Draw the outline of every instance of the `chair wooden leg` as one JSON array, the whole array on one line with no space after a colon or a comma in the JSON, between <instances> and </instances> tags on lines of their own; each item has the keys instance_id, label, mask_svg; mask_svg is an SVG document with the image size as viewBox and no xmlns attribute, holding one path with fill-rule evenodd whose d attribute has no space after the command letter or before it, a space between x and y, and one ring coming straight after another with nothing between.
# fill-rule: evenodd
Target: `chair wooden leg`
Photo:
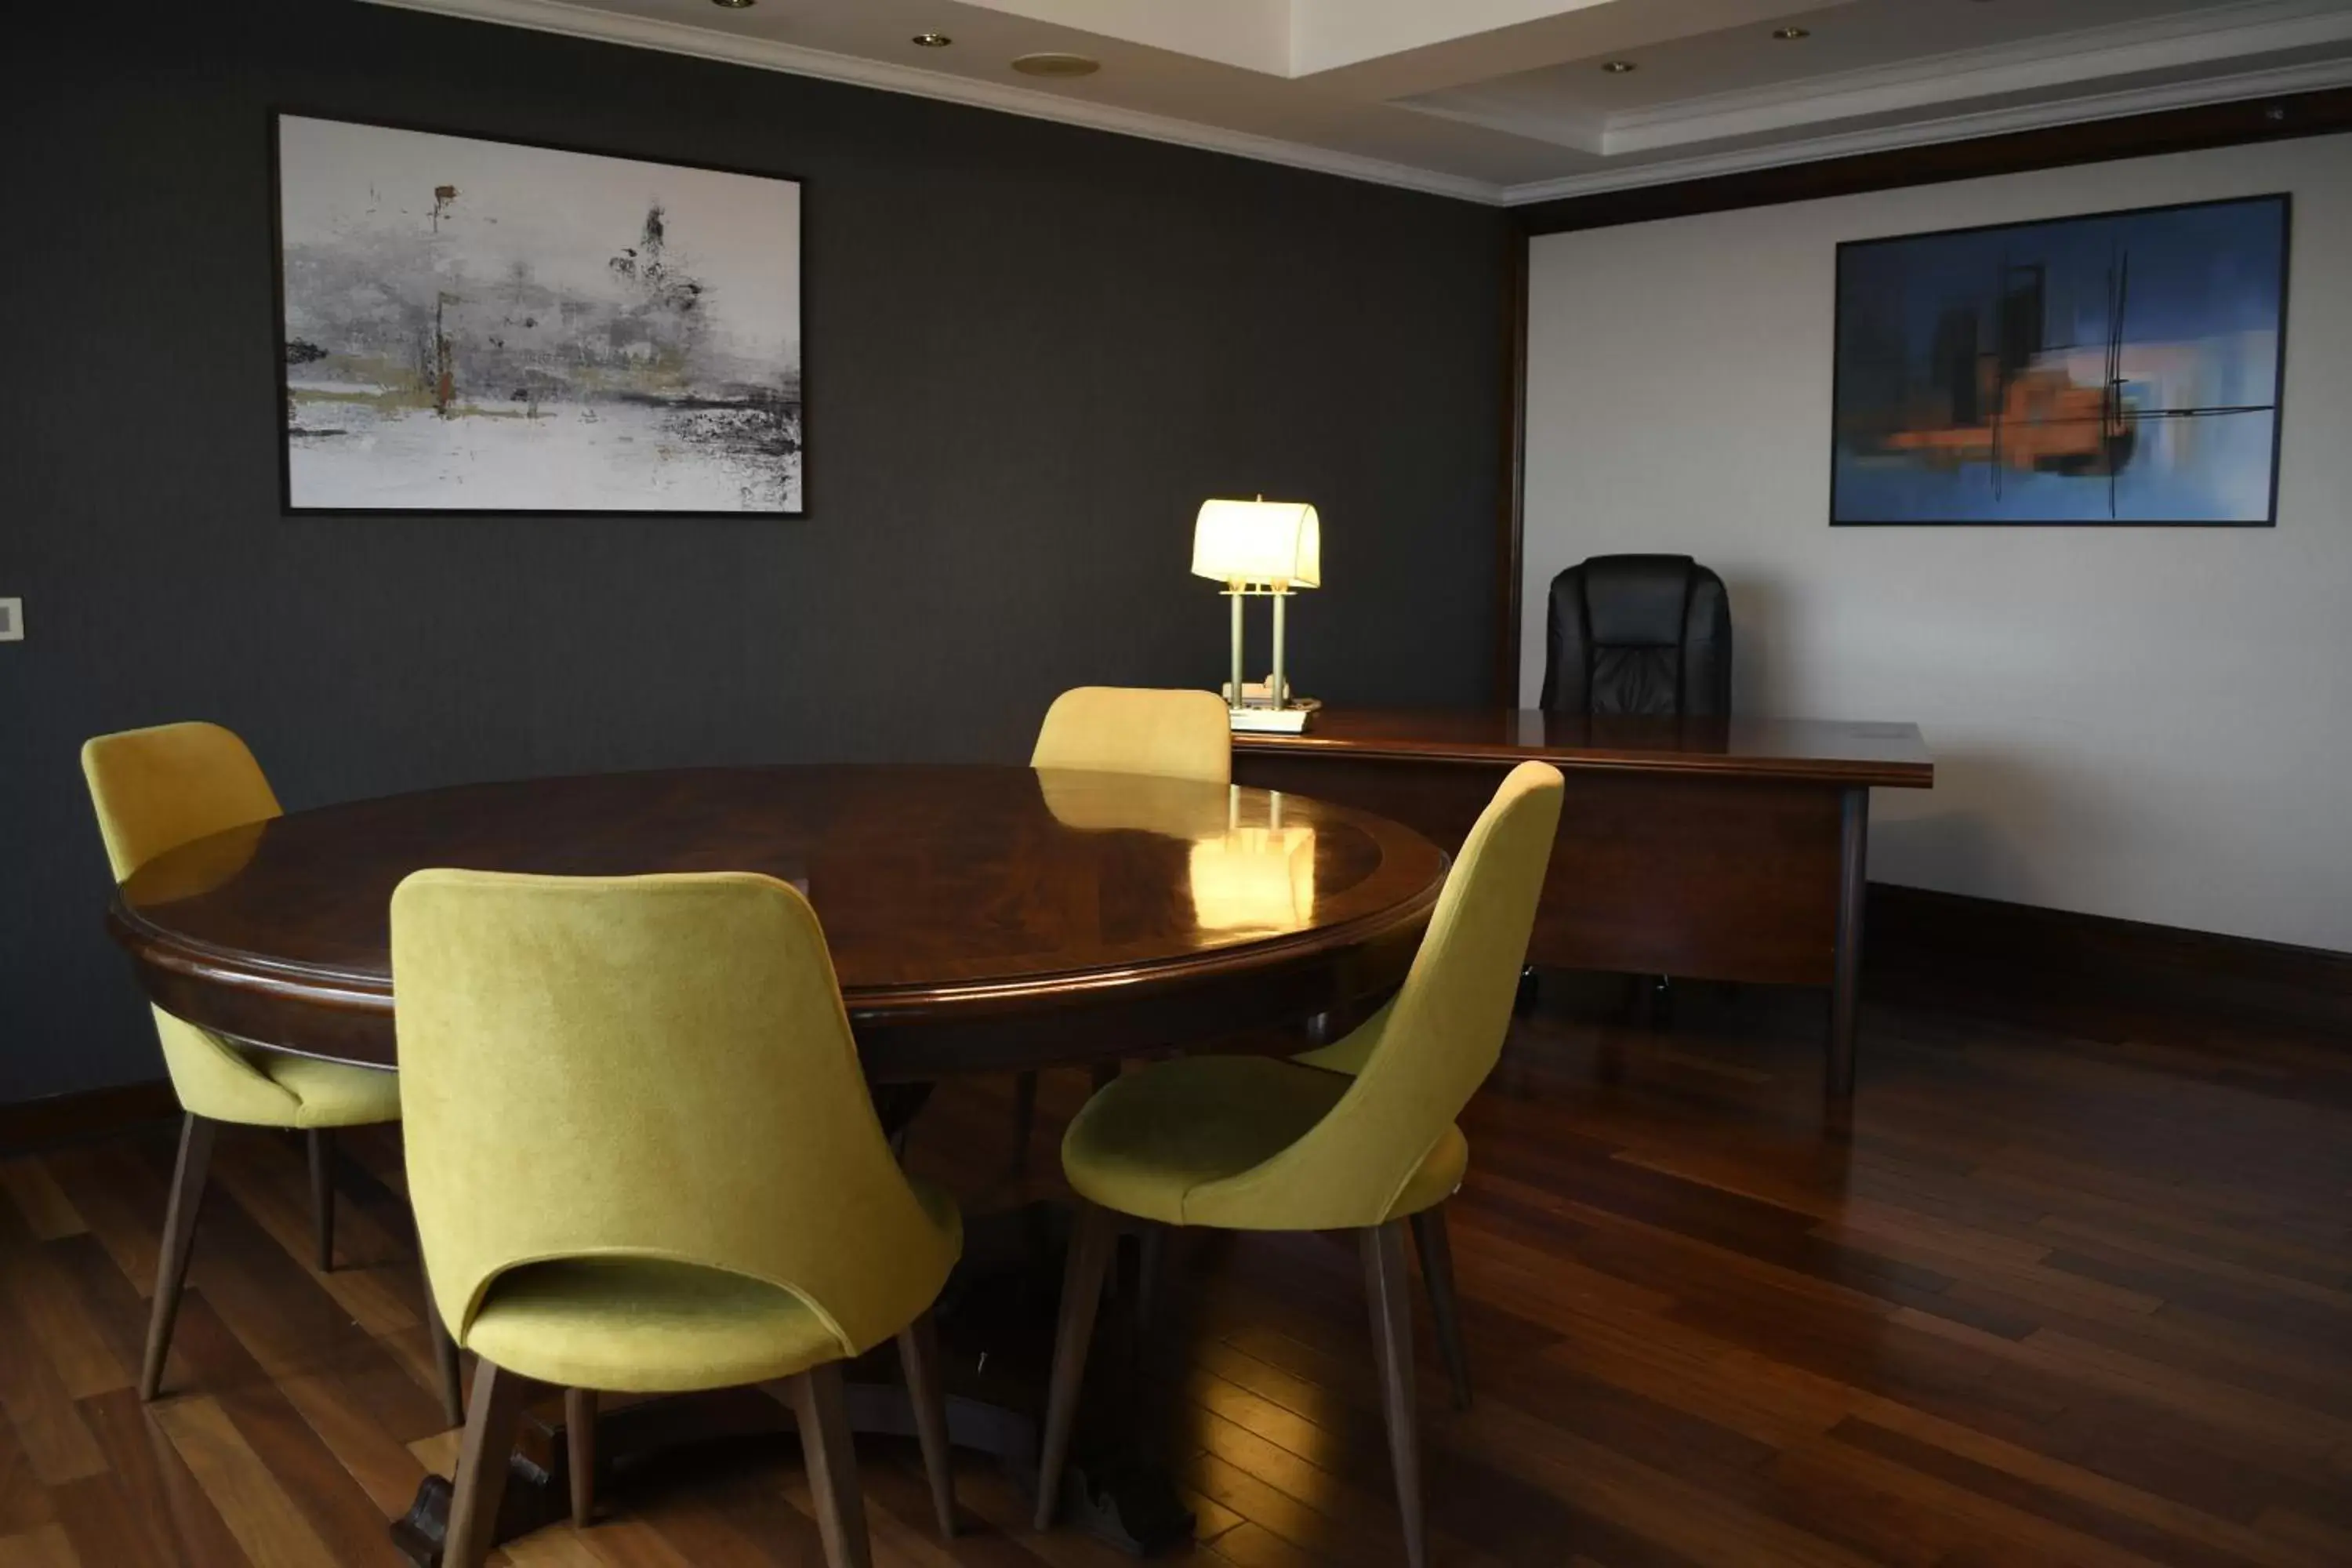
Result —
<instances>
[{"instance_id":1,"label":"chair wooden leg","mask_svg":"<svg viewBox=\"0 0 2352 1568\"><path fill-rule=\"evenodd\" d=\"M207 1180L209 1163L218 1123L185 1113L162 1238L141 1383L141 1399L152 1400L159 1392Z\"/></svg>"},{"instance_id":2,"label":"chair wooden leg","mask_svg":"<svg viewBox=\"0 0 2352 1568\"><path fill-rule=\"evenodd\" d=\"M1411 1215L1411 1223L1442 1354L1449 1373L1455 1407L1467 1410L1472 1403L1471 1382L1460 1320L1449 1239L1444 1208L1441 1205Z\"/></svg>"},{"instance_id":3,"label":"chair wooden leg","mask_svg":"<svg viewBox=\"0 0 2352 1568\"><path fill-rule=\"evenodd\" d=\"M1409 1286L1402 1222L1391 1222L1360 1232L1376 1359L1380 1374L1394 1477L1410 1568L1425 1568L1427 1557L1418 1445Z\"/></svg>"},{"instance_id":4,"label":"chair wooden leg","mask_svg":"<svg viewBox=\"0 0 2352 1568\"><path fill-rule=\"evenodd\" d=\"M573 1387L565 1389L565 1436L572 1524L577 1529L586 1529L592 1521L595 1490L597 1396L594 1390Z\"/></svg>"},{"instance_id":5,"label":"chair wooden leg","mask_svg":"<svg viewBox=\"0 0 2352 1568\"><path fill-rule=\"evenodd\" d=\"M425 1280L424 1299L426 1325L433 1350L443 1413L450 1427L456 1427L464 1421L463 1384L458 1347L437 1310L429 1279Z\"/></svg>"},{"instance_id":6,"label":"chair wooden leg","mask_svg":"<svg viewBox=\"0 0 2352 1568\"><path fill-rule=\"evenodd\" d=\"M440 1400L448 1426L457 1427L465 1420L464 1387L457 1344L438 1311L429 1275L425 1267L421 1237L417 1238L418 1263L425 1321L434 1356Z\"/></svg>"},{"instance_id":7,"label":"chair wooden leg","mask_svg":"<svg viewBox=\"0 0 2352 1568\"><path fill-rule=\"evenodd\" d=\"M1150 1365L1157 1341L1169 1319L1169 1297L1170 1253L1180 1242L1175 1226L1147 1220L1139 1225L1136 1296L1133 1305L1134 1347L1138 1367Z\"/></svg>"},{"instance_id":8,"label":"chair wooden leg","mask_svg":"<svg viewBox=\"0 0 2352 1568\"><path fill-rule=\"evenodd\" d=\"M1035 1526L1039 1531L1050 1528L1058 1507L1060 1482L1066 1459L1087 1355L1099 1305L1104 1279L1117 1240L1118 1219L1111 1211L1081 1200L1066 1261L1053 1361L1040 1466Z\"/></svg>"},{"instance_id":9,"label":"chair wooden leg","mask_svg":"<svg viewBox=\"0 0 2352 1568\"><path fill-rule=\"evenodd\" d=\"M1039 1080L1036 1071L1020 1073L1015 1081L1013 1170L1016 1173L1025 1172L1034 1132Z\"/></svg>"},{"instance_id":10,"label":"chair wooden leg","mask_svg":"<svg viewBox=\"0 0 2352 1568\"><path fill-rule=\"evenodd\" d=\"M332 1168L334 1154L334 1134L331 1129L317 1128L307 1130L306 1140L318 1270L323 1274L333 1268L334 1206Z\"/></svg>"},{"instance_id":11,"label":"chair wooden leg","mask_svg":"<svg viewBox=\"0 0 2352 1568\"><path fill-rule=\"evenodd\" d=\"M443 1568L481 1568L490 1548L521 1416L531 1389L529 1381L478 1356L469 1407L458 1459L443 1557Z\"/></svg>"},{"instance_id":12,"label":"chair wooden leg","mask_svg":"<svg viewBox=\"0 0 2352 1568\"><path fill-rule=\"evenodd\" d=\"M870 1568L870 1551L866 1517L847 1418L841 1363L826 1363L788 1379L788 1389L798 1426L828 1568Z\"/></svg>"},{"instance_id":13,"label":"chair wooden leg","mask_svg":"<svg viewBox=\"0 0 2352 1568\"><path fill-rule=\"evenodd\" d=\"M955 1508L951 1454L946 1420L936 1323L928 1309L896 1337L908 1384L937 1522L942 1539L955 1535Z\"/></svg>"}]
</instances>

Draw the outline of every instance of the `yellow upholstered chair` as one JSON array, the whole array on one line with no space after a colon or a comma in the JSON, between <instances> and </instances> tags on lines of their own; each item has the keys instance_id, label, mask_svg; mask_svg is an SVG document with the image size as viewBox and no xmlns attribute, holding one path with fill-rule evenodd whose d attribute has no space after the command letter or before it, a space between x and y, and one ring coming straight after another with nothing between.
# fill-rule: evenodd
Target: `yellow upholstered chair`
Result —
<instances>
[{"instance_id":1,"label":"yellow upholstered chair","mask_svg":"<svg viewBox=\"0 0 2352 1568\"><path fill-rule=\"evenodd\" d=\"M1231 782L1230 723L1225 701L1214 693L1200 690L1081 687L1064 691L1048 709L1032 754L1032 768L1147 774L1223 784Z\"/></svg>"},{"instance_id":2,"label":"yellow upholstered chair","mask_svg":"<svg viewBox=\"0 0 2352 1568\"><path fill-rule=\"evenodd\" d=\"M318 1268L331 1268L333 1245L332 1129L398 1120L399 1092L395 1074L271 1052L246 1050L157 1008L152 1011L170 1079L185 1114L162 1243L141 1385L142 1398L153 1399L159 1388L192 1247L216 1128L223 1122L304 1131L308 1145ZM113 874L119 882L155 858L192 840L282 815L279 804L248 748L237 735L217 725L192 721L101 736L83 745L82 763ZM445 1402L455 1403L454 1364L445 1363Z\"/></svg>"},{"instance_id":3,"label":"yellow upholstered chair","mask_svg":"<svg viewBox=\"0 0 2352 1568\"><path fill-rule=\"evenodd\" d=\"M961 1221L948 1195L901 1173L872 1105L822 930L808 902L786 884L746 872L583 879L430 869L407 877L391 900L392 948L409 1184L432 1291L443 1320L478 1359L447 1540L452 1568L474 1568L487 1551L522 1405L532 1383L585 1391L682 1392L779 1381L798 1418L830 1562L837 1568L867 1562L866 1526L845 1424L841 1363L895 1335L908 1375L941 1531L952 1530L952 1495L929 1308L961 1250ZM593 1403L574 1399L575 1452L593 1446Z\"/></svg>"},{"instance_id":4,"label":"yellow upholstered chair","mask_svg":"<svg viewBox=\"0 0 2352 1568\"><path fill-rule=\"evenodd\" d=\"M1499 1058L1561 807L1562 780L1555 768L1531 762L1514 770L1469 834L1402 989L1379 1013L1329 1049L1352 1073L1260 1056L1202 1056L1156 1064L1101 1089L1073 1121L1064 1140L1064 1168L1082 1204L1067 1264L1047 1413L1036 1522L1052 1521L1093 1320L1121 1215L1168 1226L1269 1231L1356 1229L1360 1235L1393 1465L1411 1562L1425 1563L1402 1228L1416 1216L1435 1215L1465 1174L1468 1149L1454 1120Z\"/></svg>"},{"instance_id":5,"label":"yellow upholstered chair","mask_svg":"<svg viewBox=\"0 0 2352 1568\"><path fill-rule=\"evenodd\" d=\"M1222 784L1231 783L1231 733L1227 704L1218 694L1199 690L1079 686L1064 692L1048 707L1029 764L1034 769L1139 774ZM1024 1165L1034 1127L1037 1079L1032 1071L1016 1079L1015 1166ZM1118 1074L1116 1062L1101 1064L1097 1072L1097 1087Z\"/></svg>"}]
</instances>

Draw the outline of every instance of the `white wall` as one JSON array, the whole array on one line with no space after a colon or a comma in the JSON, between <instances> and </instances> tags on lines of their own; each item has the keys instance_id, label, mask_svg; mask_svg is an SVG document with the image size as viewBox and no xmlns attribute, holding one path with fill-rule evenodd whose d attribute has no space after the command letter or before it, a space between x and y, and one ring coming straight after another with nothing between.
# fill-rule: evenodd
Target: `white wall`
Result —
<instances>
[{"instance_id":1,"label":"white wall","mask_svg":"<svg viewBox=\"0 0 2352 1568\"><path fill-rule=\"evenodd\" d=\"M1918 721L1938 759L1934 792L1876 791L1870 859L1881 880L2332 949L2352 950L2352 137L2336 136L2083 167L1536 238L1531 251L1522 695L1531 706L1541 682L1546 586L1555 572L1593 552L1686 552L1724 574L1734 602L1737 706L1756 714ZM2284 189L2294 194L2279 520L2276 529L1828 527L1834 247L1842 240Z\"/></svg>"}]
</instances>

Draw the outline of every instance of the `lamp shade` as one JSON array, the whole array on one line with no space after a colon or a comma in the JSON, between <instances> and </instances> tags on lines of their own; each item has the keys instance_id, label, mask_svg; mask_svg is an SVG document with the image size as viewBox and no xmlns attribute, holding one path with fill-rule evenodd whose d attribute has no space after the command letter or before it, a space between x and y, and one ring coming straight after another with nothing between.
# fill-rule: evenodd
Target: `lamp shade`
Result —
<instances>
[{"instance_id":1,"label":"lamp shade","mask_svg":"<svg viewBox=\"0 0 2352 1568\"><path fill-rule=\"evenodd\" d=\"M1211 500L1202 503L1196 519L1192 573L1221 582L1286 584L1293 588L1319 586L1319 520L1315 507L1306 503L1255 500Z\"/></svg>"}]
</instances>

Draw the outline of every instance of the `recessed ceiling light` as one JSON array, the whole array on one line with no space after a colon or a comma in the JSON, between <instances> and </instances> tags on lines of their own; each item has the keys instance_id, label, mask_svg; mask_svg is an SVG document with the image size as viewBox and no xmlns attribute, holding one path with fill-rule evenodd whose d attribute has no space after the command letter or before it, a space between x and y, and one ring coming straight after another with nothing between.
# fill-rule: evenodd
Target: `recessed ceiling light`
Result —
<instances>
[{"instance_id":1,"label":"recessed ceiling light","mask_svg":"<svg viewBox=\"0 0 2352 1568\"><path fill-rule=\"evenodd\" d=\"M953 40L949 36L937 32L924 32L913 36L910 41L919 47L929 48L942 48L950 46Z\"/></svg>"},{"instance_id":2,"label":"recessed ceiling light","mask_svg":"<svg viewBox=\"0 0 2352 1568\"><path fill-rule=\"evenodd\" d=\"M1639 68L1634 61L1621 59L1613 59L1602 63L1600 68L1602 72L1612 75L1620 75L1631 73Z\"/></svg>"},{"instance_id":3,"label":"recessed ceiling light","mask_svg":"<svg viewBox=\"0 0 2352 1568\"><path fill-rule=\"evenodd\" d=\"M1066 52L1038 52L1017 57L1011 63L1013 69L1024 74L1052 78L1074 78L1090 75L1099 70L1101 62L1089 57Z\"/></svg>"},{"instance_id":4,"label":"recessed ceiling light","mask_svg":"<svg viewBox=\"0 0 2352 1568\"><path fill-rule=\"evenodd\" d=\"M1781 41L1792 41L1799 40L1811 37L1810 30L1802 26L1790 26L1775 29L1770 36L1775 39Z\"/></svg>"},{"instance_id":5,"label":"recessed ceiling light","mask_svg":"<svg viewBox=\"0 0 2352 1568\"><path fill-rule=\"evenodd\" d=\"M713 4L726 9L736 10L746 9L756 4L756 0L712 0Z\"/></svg>"}]
</instances>

